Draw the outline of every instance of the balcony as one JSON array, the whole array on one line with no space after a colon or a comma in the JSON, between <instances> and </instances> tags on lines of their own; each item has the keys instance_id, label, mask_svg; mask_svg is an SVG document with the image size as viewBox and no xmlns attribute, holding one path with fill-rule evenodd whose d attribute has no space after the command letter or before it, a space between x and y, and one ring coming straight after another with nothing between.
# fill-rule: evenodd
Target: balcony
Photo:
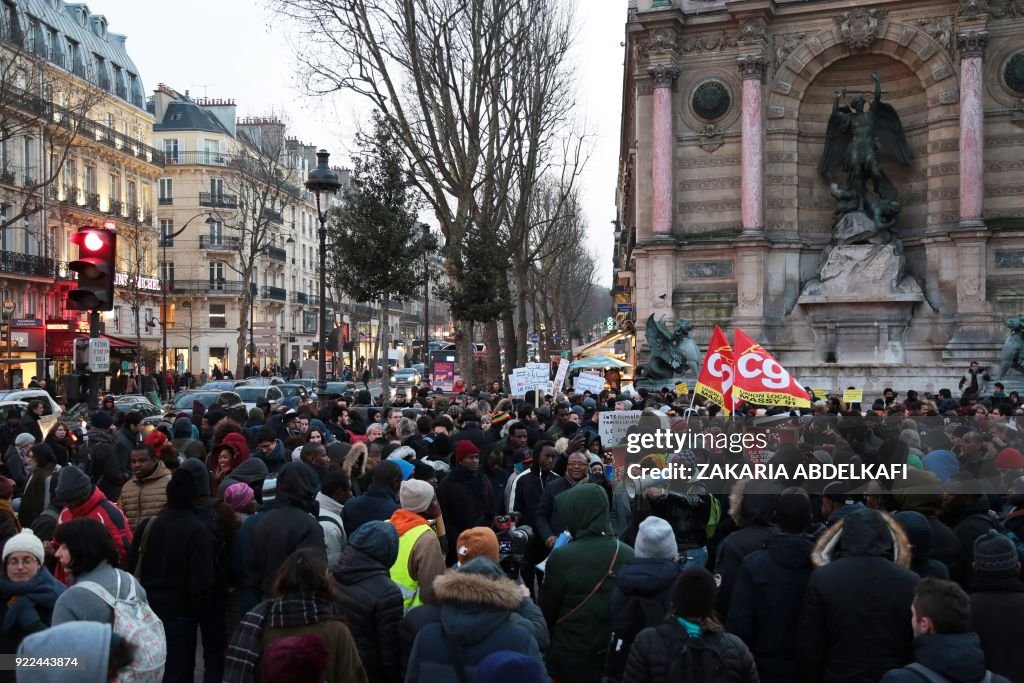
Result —
<instances>
[{"instance_id":1,"label":"balcony","mask_svg":"<svg viewBox=\"0 0 1024 683\"><path fill-rule=\"evenodd\" d=\"M237 251L240 246L240 239L237 237L229 237L205 235L200 235L199 242L199 246L200 250L218 251Z\"/></svg>"},{"instance_id":2,"label":"balcony","mask_svg":"<svg viewBox=\"0 0 1024 683\"><path fill-rule=\"evenodd\" d=\"M199 192L199 206L206 207L233 209L237 209L237 197L234 195L219 193Z\"/></svg>"},{"instance_id":3,"label":"balcony","mask_svg":"<svg viewBox=\"0 0 1024 683\"><path fill-rule=\"evenodd\" d=\"M284 224L283 216L280 212L267 209L263 209L261 212L261 220L265 220L280 225Z\"/></svg>"},{"instance_id":4,"label":"balcony","mask_svg":"<svg viewBox=\"0 0 1024 683\"><path fill-rule=\"evenodd\" d=\"M158 205L162 206L166 206L173 205L173 197L158 197Z\"/></svg>"},{"instance_id":5,"label":"balcony","mask_svg":"<svg viewBox=\"0 0 1024 683\"><path fill-rule=\"evenodd\" d=\"M230 296L237 297L242 295L244 291L241 281L218 281L212 282L208 280L175 280L169 284L170 294L185 294L215 296Z\"/></svg>"},{"instance_id":6,"label":"balcony","mask_svg":"<svg viewBox=\"0 0 1024 683\"><path fill-rule=\"evenodd\" d=\"M262 294L263 298L283 302L287 301L287 291L283 288L267 286L263 288Z\"/></svg>"},{"instance_id":7,"label":"balcony","mask_svg":"<svg viewBox=\"0 0 1024 683\"><path fill-rule=\"evenodd\" d=\"M267 248L266 253L270 259L282 263L287 263L287 253L285 249L271 246Z\"/></svg>"},{"instance_id":8,"label":"balcony","mask_svg":"<svg viewBox=\"0 0 1024 683\"><path fill-rule=\"evenodd\" d=\"M101 211L100 206L101 202L101 198L99 194L95 193L86 193L86 207L97 212Z\"/></svg>"},{"instance_id":9,"label":"balcony","mask_svg":"<svg viewBox=\"0 0 1024 683\"><path fill-rule=\"evenodd\" d=\"M308 297L306 293L300 292L293 292L291 299L292 303L303 305L308 305Z\"/></svg>"},{"instance_id":10,"label":"balcony","mask_svg":"<svg viewBox=\"0 0 1024 683\"><path fill-rule=\"evenodd\" d=\"M37 181L32 177L26 175L23 179L23 184L22 182L23 187L27 188L31 188L35 186Z\"/></svg>"},{"instance_id":11,"label":"balcony","mask_svg":"<svg viewBox=\"0 0 1024 683\"><path fill-rule=\"evenodd\" d=\"M166 160L166 165L196 165L225 167L229 165L229 158L227 154L216 152L194 151L179 151L167 153Z\"/></svg>"},{"instance_id":12,"label":"balcony","mask_svg":"<svg viewBox=\"0 0 1024 683\"><path fill-rule=\"evenodd\" d=\"M56 262L50 258L7 251L0 253L0 272L48 278L56 277Z\"/></svg>"},{"instance_id":13,"label":"balcony","mask_svg":"<svg viewBox=\"0 0 1024 683\"><path fill-rule=\"evenodd\" d=\"M111 199L108 202L108 213L113 216L124 216L127 205L121 201Z\"/></svg>"},{"instance_id":14,"label":"balcony","mask_svg":"<svg viewBox=\"0 0 1024 683\"><path fill-rule=\"evenodd\" d=\"M8 170L0 171L0 182L7 184L13 185L15 182L15 175L13 171Z\"/></svg>"}]
</instances>

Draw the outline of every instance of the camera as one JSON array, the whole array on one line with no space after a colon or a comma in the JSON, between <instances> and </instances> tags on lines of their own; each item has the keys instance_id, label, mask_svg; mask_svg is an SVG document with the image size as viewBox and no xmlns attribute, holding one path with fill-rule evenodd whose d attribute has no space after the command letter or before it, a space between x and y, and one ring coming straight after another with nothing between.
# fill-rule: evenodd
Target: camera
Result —
<instances>
[{"instance_id":1,"label":"camera","mask_svg":"<svg viewBox=\"0 0 1024 683\"><path fill-rule=\"evenodd\" d=\"M517 512L512 512L506 515L496 515L493 520L493 529L498 539L499 553L499 563L506 575L513 579L518 579L525 556L534 539L534 531L530 526L520 524L521 514Z\"/></svg>"}]
</instances>

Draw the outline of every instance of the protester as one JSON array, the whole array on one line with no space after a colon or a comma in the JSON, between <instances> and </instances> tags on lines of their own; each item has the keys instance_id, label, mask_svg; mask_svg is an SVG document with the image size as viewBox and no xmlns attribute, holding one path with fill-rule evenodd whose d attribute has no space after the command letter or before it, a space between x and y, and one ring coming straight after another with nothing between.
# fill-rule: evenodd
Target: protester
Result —
<instances>
[{"instance_id":1,"label":"protester","mask_svg":"<svg viewBox=\"0 0 1024 683\"><path fill-rule=\"evenodd\" d=\"M404 609L408 610L422 603L435 604L433 580L445 571L444 556L437 536L424 515L431 507L434 500L434 488L429 483L418 480L402 482L399 494L402 507L392 514L389 521L395 528L399 537L398 557L390 569L391 578L399 587L403 596ZM386 466L383 462L378 468Z\"/></svg>"},{"instance_id":2,"label":"protester","mask_svg":"<svg viewBox=\"0 0 1024 683\"><path fill-rule=\"evenodd\" d=\"M125 566L132 539L131 528L122 510L106 498L101 489L91 483L88 477L75 466L61 469L55 493L57 500L65 505L56 522L58 527L73 520L86 518L99 521L106 530L116 552L116 559L111 566ZM65 579L64 564L60 563L57 567L56 577L61 580Z\"/></svg>"},{"instance_id":3,"label":"protester","mask_svg":"<svg viewBox=\"0 0 1024 683\"><path fill-rule=\"evenodd\" d=\"M164 463L158 458L154 449L150 444L142 443L133 448L130 455L130 465L133 477L122 488L119 504L132 528L136 529L142 518L156 516L167 502L166 491L172 475Z\"/></svg>"},{"instance_id":4,"label":"protester","mask_svg":"<svg viewBox=\"0 0 1024 683\"><path fill-rule=\"evenodd\" d=\"M402 680L398 657L399 629L404 609L402 593L390 577L390 570L398 557L399 539L394 526L388 522L370 521L360 526L350 538L338 562L332 570L337 586L337 602L356 643L362 663L371 682L396 683Z\"/></svg>"},{"instance_id":5,"label":"protester","mask_svg":"<svg viewBox=\"0 0 1024 683\"><path fill-rule=\"evenodd\" d=\"M52 657L54 652L59 652L65 657L77 659L77 668L61 667L42 667L22 670L18 676L19 683L94 683L119 681L121 673L130 671L138 649L133 643L113 632L110 624L91 621L77 621L61 624L26 637L16 653L25 659Z\"/></svg>"},{"instance_id":6,"label":"protester","mask_svg":"<svg viewBox=\"0 0 1024 683\"><path fill-rule=\"evenodd\" d=\"M26 529L8 540L3 547L3 576L0 583L0 654L13 656L25 636L43 630L51 625L53 609L58 598L65 590L65 586L55 579L44 565L45 554L42 542L31 531ZM0 671L0 680L14 681L13 671Z\"/></svg>"},{"instance_id":7,"label":"protester","mask_svg":"<svg viewBox=\"0 0 1024 683\"><path fill-rule=\"evenodd\" d=\"M398 492L403 480L401 470L396 462L381 462L372 471L372 483L365 493L356 497L346 504L342 513L343 524L346 535L351 536L363 523L374 520L387 521L400 507Z\"/></svg>"},{"instance_id":8,"label":"protester","mask_svg":"<svg viewBox=\"0 0 1024 683\"><path fill-rule=\"evenodd\" d=\"M45 444L37 444L32 447L30 457L33 466L22 495L18 512L19 523L23 529L31 526L37 517L49 504L51 479L59 468L55 455L51 447Z\"/></svg>"},{"instance_id":9,"label":"protester","mask_svg":"<svg viewBox=\"0 0 1024 683\"><path fill-rule=\"evenodd\" d=\"M976 540L974 546L974 579L970 588L970 630L978 635L985 658L985 667L1016 682L1024 677L1024 621L1024 583L1020 580L1021 566L1017 548L1009 538L995 530L990 530Z\"/></svg>"},{"instance_id":10,"label":"protester","mask_svg":"<svg viewBox=\"0 0 1024 683\"><path fill-rule=\"evenodd\" d=\"M326 675L321 679L331 683L367 683L367 677L351 634L335 605L323 549L302 548L287 557L276 571L266 600L244 616L232 639L227 652L223 679L224 683L239 683L253 680L262 654L278 640L285 638L315 636L322 638L328 653ZM300 463L293 463L281 471L287 480L288 467L306 467Z\"/></svg>"},{"instance_id":11,"label":"protester","mask_svg":"<svg viewBox=\"0 0 1024 683\"><path fill-rule=\"evenodd\" d=\"M484 524L490 525L497 510L491 484L482 474L480 466L480 451L471 439L456 441L455 448L456 468L437 486L437 496L446 525L446 532L456 537L467 529ZM454 546L449 546L446 562L451 565L457 561Z\"/></svg>"},{"instance_id":12,"label":"protester","mask_svg":"<svg viewBox=\"0 0 1024 683\"><path fill-rule=\"evenodd\" d=\"M717 589L713 576L704 567L694 567L683 571L675 583L672 593L672 617L663 624L645 629L636 638L627 661L624 683L657 683L685 679L723 683L758 683L759 679L754 660L747 646L736 636L725 632L714 613Z\"/></svg>"},{"instance_id":13,"label":"protester","mask_svg":"<svg viewBox=\"0 0 1024 683\"><path fill-rule=\"evenodd\" d=\"M745 557L769 544L779 530L773 523L780 489L779 484L772 481L742 480L734 485L731 493L729 513L738 528L727 536L718 546L714 568L716 574L720 577L717 609L720 614L727 615L735 578Z\"/></svg>"}]
</instances>

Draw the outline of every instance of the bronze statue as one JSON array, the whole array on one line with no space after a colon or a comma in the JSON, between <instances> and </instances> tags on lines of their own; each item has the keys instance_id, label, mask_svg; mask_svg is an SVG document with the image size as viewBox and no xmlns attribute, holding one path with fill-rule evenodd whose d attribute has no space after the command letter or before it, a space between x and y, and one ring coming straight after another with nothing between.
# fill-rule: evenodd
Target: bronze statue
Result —
<instances>
[{"instance_id":1,"label":"bronze statue","mask_svg":"<svg viewBox=\"0 0 1024 683\"><path fill-rule=\"evenodd\" d=\"M895 188L879 164L880 151L884 151L900 164L909 165L912 155L900 118L895 109L881 99L881 82L877 71L870 74L875 82L874 99L865 112L866 99L858 93L847 105L840 105L840 101L846 94L845 88L836 92L832 112L827 126L825 148L818 169L821 176L830 184L831 192L838 201L837 218L847 213L860 212L873 221L878 229L888 229L895 225L900 208ZM846 174L846 184L842 187L834 178L834 168L840 164ZM874 195L868 194L870 182Z\"/></svg>"},{"instance_id":2,"label":"bronze statue","mask_svg":"<svg viewBox=\"0 0 1024 683\"><path fill-rule=\"evenodd\" d=\"M1002 379L1007 373L1011 369L1024 374L1024 367L1022 363L1024 359L1024 316L1015 316L1005 321L1011 333L1005 343L1001 353L1001 360L999 369L996 379Z\"/></svg>"},{"instance_id":3,"label":"bronze statue","mask_svg":"<svg viewBox=\"0 0 1024 683\"><path fill-rule=\"evenodd\" d=\"M699 375L702 356L695 342L689 338L689 333L693 328L693 324L685 319L678 319L673 331L669 332L662 322L657 321L652 313L646 322L646 339L651 351L651 356L647 366L646 376L652 380L668 380L676 376L683 375L691 370L695 376Z\"/></svg>"}]
</instances>

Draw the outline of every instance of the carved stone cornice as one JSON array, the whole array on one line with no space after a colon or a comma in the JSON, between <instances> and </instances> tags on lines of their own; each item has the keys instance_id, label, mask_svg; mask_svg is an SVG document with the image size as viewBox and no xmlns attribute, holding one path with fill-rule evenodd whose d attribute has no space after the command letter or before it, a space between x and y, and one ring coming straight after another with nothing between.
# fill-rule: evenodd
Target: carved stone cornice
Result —
<instances>
[{"instance_id":1,"label":"carved stone cornice","mask_svg":"<svg viewBox=\"0 0 1024 683\"><path fill-rule=\"evenodd\" d=\"M669 63L667 64L659 64L648 67L647 72L651 78L655 88L670 88L675 80L680 76L680 68L674 64Z\"/></svg>"},{"instance_id":2,"label":"carved stone cornice","mask_svg":"<svg viewBox=\"0 0 1024 683\"><path fill-rule=\"evenodd\" d=\"M665 54L674 55L678 53L678 35L674 29L667 27L661 27L653 30L637 41L637 52L638 56L644 59L649 59L652 55Z\"/></svg>"},{"instance_id":3,"label":"carved stone cornice","mask_svg":"<svg viewBox=\"0 0 1024 683\"><path fill-rule=\"evenodd\" d=\"M737 60L737 66L743 80L752 79L763 81L768 68L768 61L763 55L742 55Z\"/></svg>"},{"instance_id":4,"label":"carved stone cornice","mask_svg":"<svg viewBox=\"0 0 1024 683\"><path fill-rule=\"evenodd\" d=\"M988 4L987 0L960 0L958 12L958 16L970 18L976 18L984 14L988 13Z\"/></svg>"},{"instance_id":5,"label":"carved stone cornice","mask_svg":"<svg viewBox=\"0 0 1024 683\"><path fill-rule=\"evenodd\" d=\"M884 32L885 10L859 7L834 18L843 42L852 49L865 49L871 46Z\"/></svg>"},{"instance_id":6,"label":"carved stone cornice","mask_svg":"<svg viewBox=\"0 0 1024 683\"><path fill-rule=\"evenodd\" d=\"M989 35L988 31L976 30L962 32L957 34L957 43L959 50L961 59L968 57L983 57L988 43Z\"/></svg>"},{"instance_id":7,"label":"carved stone cornice","mask_svg":"<svg viewBox=\"0 0 1024 683\"><path fill-rule=\"evenodd\" d=\"M737 36L737 43L741 45L747 45L766 44L767 40L767 23L765 19L761 17L753 17L740 20Z\"/></svg>"}]
</instances>

